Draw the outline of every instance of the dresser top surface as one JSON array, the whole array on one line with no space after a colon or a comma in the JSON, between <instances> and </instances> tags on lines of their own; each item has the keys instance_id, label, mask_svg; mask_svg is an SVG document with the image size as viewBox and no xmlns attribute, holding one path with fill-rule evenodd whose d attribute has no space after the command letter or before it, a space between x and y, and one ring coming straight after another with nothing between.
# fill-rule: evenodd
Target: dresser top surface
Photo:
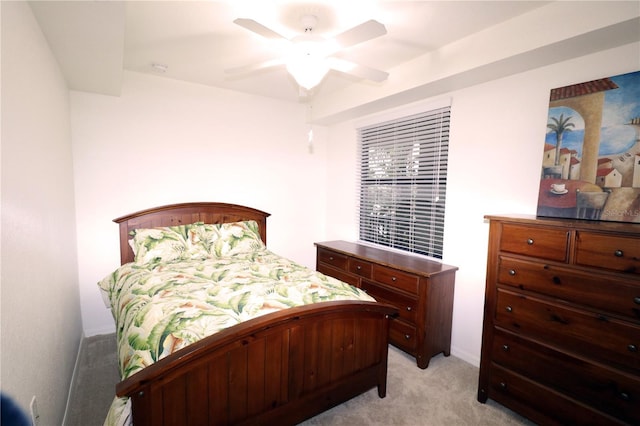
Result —
<instances>
[{"instance_id":1,"label":"dresser top surface","mask_svg":"<svg viewBox=\"0 0 640 426\"><path fill-rule=\"evenodd\" d=\"M379 248L364 244L339 240L334 241L320 242L314 243L318 247L325 248L364 260L370 261L391 267L406 270L421 275L425 276L448 272L455 272L458 268L454 266L447 265L435 260L430 259L409 253L405 254L390 250Z\"/></svg>"},{"instance_id":2,"label":"dresser top surface","mask_svg":"<svg viewBox=\"0 0 640 426\"><path fill-rule=\"evenodd\" d=\"M492 221L499 221L526 224L531 224L566 227L608 232L617 232L627 234L631 236L640 238L640 223L629 223L621 222L599 221L543 217L532 215L525 215L512 214L508 215L485 215L485 219Z\"/></svg>"}]
</instances>

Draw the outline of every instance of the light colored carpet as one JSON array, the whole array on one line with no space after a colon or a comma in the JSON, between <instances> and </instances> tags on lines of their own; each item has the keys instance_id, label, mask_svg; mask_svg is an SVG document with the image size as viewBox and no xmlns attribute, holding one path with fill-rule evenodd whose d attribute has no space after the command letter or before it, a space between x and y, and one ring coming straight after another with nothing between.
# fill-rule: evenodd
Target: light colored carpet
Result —
<instances>
[{"instance_id":1,"label":"light colored carpet","mask_svg":"<svg viewBox=\"0 0 640 426\"><path fill-rule=\"evenodd\" d=\"M376 388L301 424L305 426L365 426L373 425L440 426L485 425L489 426L514 425L534 425L532 423L509 410L490 400L485 404L480 404L476 398L478 374L479 369L453 356L447 357L439 355L432 359L428 368L424 370L418 369L414 359L390 345L389 354L387 397L379 399ZM115 334L85 338L82 344L79 363L65 424L67 426L101 426L115 393L115 384L119 381L116 357Z\"/></svg>"},{"instance_id":2,"label":"light colored carpet","mask_svg":"<svg viewBox=\"0 0 640 426\"><path fill-rule=\"evenodd\" d=\"M116 343L115 334L88 337L82 340L75 378L71 390L70 400L65 419L65 426L97 426L102 425L115 395L115 385L119 382L120 378L116 352Z\"/></svg>"},{"instance_id":3,"label":"light colored carpet","mask_svg":"<svg viewBox=\"0 0 640 426\"><path fill-rule=\"evenodd\" d=\"M377 389L372 390L302 423L305 426L331 425L336 426L394 425L415 426L454 426L471 425L475 426L530 425L535 424L491 400L484 404L479 403L476 398L479 369L457 357L438 355L430 360L428 369L423 370L418 368L414 358L390 345L386 398L378 398Z\"/></svg>"}]
</instances>

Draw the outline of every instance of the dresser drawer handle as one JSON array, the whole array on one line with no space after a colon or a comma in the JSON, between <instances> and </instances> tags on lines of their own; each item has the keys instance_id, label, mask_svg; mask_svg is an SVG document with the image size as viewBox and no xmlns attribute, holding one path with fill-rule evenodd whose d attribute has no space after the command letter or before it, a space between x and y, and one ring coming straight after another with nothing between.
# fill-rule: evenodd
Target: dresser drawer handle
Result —
<instances>
[{"instance_id":1,"label":"dresser drawer handle","mask_svg":"<svg viewBox=\"0 0 640 426\"><path fill-rule=\"evenodd\" d=\"M506 390L507 388L507 384L504 382L500 382L499 385L502 390Z\"/></svg>"},{"instance_id":2,"label":"dresser drawer handle","mask_svg":"<svg viewBox=\"0 0 640 426\"><path fill-rule=\"evenodd\" d=\"M515 276L516 275L516 271L514 269L510 269L509 271L509 275L511 276Z\"/></svg>"},{"instance_id":3,"label":"dresser drawer handle","mask_svg":"<svg viewBox=\"0 0 640 426\"><path fill-rule=\"evenodd\" d=\"M614 256L618 257L622 257L624 256L624 252L621 250L617 250L614 252Z\"/></svg>"},{"instance_id":4,"label":"dresser drawer handle","mask_svg":"<svg viewBox=\"0 0 640 426\"><path fill-rule=\"evenodd\" d=\"M329 258L330 261L333 261L334 259L333 255L332 257L331 255Z\"/></svg>"},{"instance_id":5,"label":"dresser drawer handle","mask_svg":"<svg viewBox=\"0 0 640 426\"><path fill-rule=\"evenodd\" d=\"M527 238L527 243L528 245L532 245L534 244L534 240L530 238L528 240Z\"/></svg>"},{"instance_id":6,"label":"dresser drawer handle","mask_svg":"<svg viewBox=\"0 0 640 426\"><path fill-rule=\"evenodd\" d=\"M392 282L396 282L397 279L394 275L391 279Z\"/></svg>"},{"instance_id":7,"label":"dresser drawer handle","mask_svg":"<svg viewBox=\"0 0 640 426\"><path fill-rule=\"evenodd\" d=\"M514 309L510 306L506 306L505 311L511 313L513 310Z\"/></svg>"},{"instance_id":8,"label":"dresser drawer handle","mask_svg":"<svg viewBox=\"0 0 640 426\"><path fill-rule=\"evenodd\" d=\"M360 265L357 265L356 268L359 272L362 268Z\"/></svg>"},{"instance_id":9,"label":"dresser drawer handle","mask_svg":"<svg viewBox=\"0 0 640 426\"><path fill-rule=\"evenodd\" d=\"M637 297L634 297L633 301L635 302L633 303L640 305L640 296L635 296Z\"/></svg>"},{"instance_id":10,"label":"dresser drawer handle","mask_svg":"<svg viewBox=\"0 0 640 426\"><path fill-rule=\"evenodd\" d=\"M627 349L631 352L638 352L638 347L634 344L629 344L627 347Z\"/></svg>"},{"instance_id":11,"label":"dresser drawer handle","mask_svg":"<svg viewBox=\"0 0 640 426\"><path fill-rule=\"evenodd\" d=\"M504 352L508 352L510 348L509 349L509 345L505 344L502 345L502 349Z\"/></svg>"},{"instance_id":12,"label":"dresser drawer handle","mask_svg":"<svg viewBox=\"0 0 640 426\"><path fill-rule=\"evenodd\" d=\"M409 313L410 312L412 311L412 307L411 306L407 306L406 309Z\"/></svg>"},{"instance_id":13,"label":"dresser drawer handle","mask_svg":"<svg viewBox=\"0 0 640 426\"><path fill-rule=\"evenodd\" d=\"M620 392L619 396L622 400L627 401L631 400L630 399L630 395L628 393L624 392Z\"/></svg>"},{"instance_id":14,"label":"dresser drawer handle","mask_svg":"<svg viewBox=\"0 0 640 426\"><path fill-rule=\"evenodd\" d=\"M404 336L406 340L410 340L411 339L411 335L407 334L404 335Z\"/></svg>"}]
</instances>

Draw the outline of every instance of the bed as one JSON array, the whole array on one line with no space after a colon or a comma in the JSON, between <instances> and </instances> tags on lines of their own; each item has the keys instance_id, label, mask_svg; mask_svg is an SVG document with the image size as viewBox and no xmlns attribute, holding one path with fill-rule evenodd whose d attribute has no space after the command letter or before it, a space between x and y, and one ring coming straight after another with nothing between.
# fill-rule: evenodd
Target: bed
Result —
<instances>
[{"instance_id":1,"label":"bed","mask_svg":"<svg viewBox=\"0 0 640 426\"><path fill-rule=\"evenodd\" d=\"M239 205L207 202L175 204L145 210L113 220L119 224L121 266L98 284L110 302L114 315L122 380L116 387L116 397L105 424L165 425L264 424L296 424L375 387L380 398L386 397L386 387L389 321L397 313L393 307L376 302L362 291L276 255L266 248L268 213ZM166 242L168 229L179 234L179 259L169 258L158 246ZM162 305L176 295L186 299L173 303L171 310ZM150 243L149 237L161 231L163 237ZM265 285L263 290L247 289L259 282ZM207 310L214 305L223 311ZM219 302L226 291L227 301ZM209 256L201 255L204 246Z\"/></svg>"}]
</instances>

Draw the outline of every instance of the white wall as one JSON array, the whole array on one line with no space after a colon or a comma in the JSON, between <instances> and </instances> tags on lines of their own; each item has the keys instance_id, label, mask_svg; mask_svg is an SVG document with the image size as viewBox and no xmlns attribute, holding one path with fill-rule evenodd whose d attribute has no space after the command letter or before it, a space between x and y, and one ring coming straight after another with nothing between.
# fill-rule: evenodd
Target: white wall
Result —
<instances>
[{"instance_id":1,"label":"white wall","mask_svg":"<svg viewBox=\"0 0 640 426\"><path fill-rule=\"evenodd\" d=\"M78 230L79 274L84 330L87 335L114 331L113 317L104 306L96 283L119 266L118 228L112 219L143 209L170 203L194 201L215 201L242 204L271 213L268 223L268 248L310 267L315 267L315 250L313 243L324 236L326 201L326 181L325 130L315 125L313 151L309 151L305 106L125 71L121 97L113 97L77 92L71 94L72 130Z\"/></svg>"},{"instance_id":2,"label":"white wall","mask_svg":"<svg viewBox=\"0 0 640 426\"><path fill-rule=\"evenodd\" d=\"M69 97L65 82L27 3L23 2L2 2L2 160L1 181L2 229L1 278L2 293L1 306L1 365L2 391L13 397L22 408L28 410L32 395L36 396L42 425L53 425L62 423L69 386L82 332L78 291L73 184L69 113Z\"/></svg>"},{"instance_id":3,"label":"white wall","mask_svg":"<svg viewBox=\"0 0 640 426\"><path fill-rule=\"evenodd\" d=\"M640 70L640 44L635 43L618 48L518 74L442 95L452 99L444 263L458 266L454 306L452 354L479 366L488 238L488 224L484 219L485 214L515 213L536 214L539 179L539 169L542 159L549 93L552 88ZM355 120L343 122L330 127L328 147L327 239L357 239L355 196L357 183L355 170L356 146ZM424 100L426 105L438 98Z\"/></svg>"}]
</instances>

